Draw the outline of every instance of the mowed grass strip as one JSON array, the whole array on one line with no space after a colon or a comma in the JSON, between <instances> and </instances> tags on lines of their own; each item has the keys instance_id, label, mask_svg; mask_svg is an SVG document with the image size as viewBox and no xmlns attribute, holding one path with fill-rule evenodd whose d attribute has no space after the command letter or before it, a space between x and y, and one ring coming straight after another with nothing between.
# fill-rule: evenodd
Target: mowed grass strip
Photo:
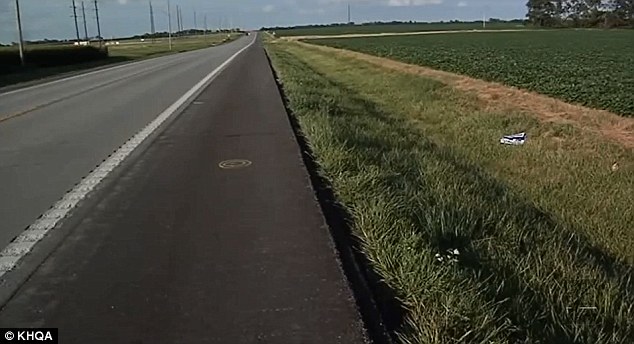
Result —
<instances>
[{"instance_id":1,"label":"mowed grass strip","mask_svg":"<svg viewBox=\"0 0 634 344\"><path fill-rule=\"evenodd\" d=\"M310 40L315 43L362 52L466 75L490 81L495 81L548 95L574 103L612 111L621 115L634 116L634 36L634 30L615 30L611 31L589 30L559 30L553 31L504 32L494 33L463 33L447 35L406 36Z\"/></svg>"},{"instance_id":2,"label":"mowed grass strip","mask_svg":"<svg viewBox=\"0 0 634 344\"><path fill-rule=\"evenodd\" d=\"M277 41L267 46L293 112L325 177L329 180L337 198L351 215L353 232L361 239L362 249L376 271L393 290L408 313L398 336L405 343L631 343L634 336L633 226L634 172L632 152L566 125L543 123L521 113L492 113L479 109L476 100L433 80L386 70L366 63L292 43ZM529 130L529 143L519 147L500 146L498 136L522 129ZM628 161L616 173L610 168L613 159Z\"/></svg>"}]
</instances>

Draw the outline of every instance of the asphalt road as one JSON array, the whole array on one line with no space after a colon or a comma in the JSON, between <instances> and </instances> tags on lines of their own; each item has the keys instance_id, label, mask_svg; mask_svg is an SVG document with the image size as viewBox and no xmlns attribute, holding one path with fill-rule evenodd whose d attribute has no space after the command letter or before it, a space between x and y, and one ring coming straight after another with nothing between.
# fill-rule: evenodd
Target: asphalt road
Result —
<instances>
[{"instance_id":1,"label":"asphalt road","mask_svg":"<svg viewBox=\"0 0 634 344\"><path fill-rule=\"evenodd\" d=\"M69 234L0 310L0 327L59 327L61 343L367 343L366 334L311 183L271 71L260 43L256 43L235 59L187 108L140 152L117 169L72 215L73 219L62 224ZM244 39L218 51L192 53L190 67L164 66L165 77L143 76L155 84L152 92L139 85L104 87L117 96L91 103L66 121L57 104L48 116L60 116L46 123L56 129L50 130L34 121L39 117L31 114L0 124L4 131L8 125L58 140L55 146L33 135L30 140L12 136L28 152L53 167L34 172L22 181L46 179L39 187L48 189L51 178L72 181L70 177L60 177L67 171L83 172L78 158L71 168L66 165L77 156L99 158L109 150L85 147L91 145L114 145L135 131L127 126L141 125L152 117L150 109L160 110L167 92L157 94L162 87L188 88L180 73L192 83L201 69L214 67L213 54L222 55L246 44ZM247 160L250 164L235 168L222 162L233 159ZM63 108L69 110L83 103L78 99ZM39 143L39 149L28 149L32 139ZM37 199L38 191L34 185L31 196ZM3 173L17 180L18 174ZM30 204L25 196L22 205Z\"/></svg>"},{"instance_id":2,"label":"asphalt road","mask_svg":"<svg viewBox=\"0 0 634 344\"><path fill-rule=\"evenodd\" d=\"M4 247L105 158L205 76L229 57L251 41L248 36L231 43L208 49L156 58L38 86L0 95L0 247Z\"/></svg>"}]
</instances>

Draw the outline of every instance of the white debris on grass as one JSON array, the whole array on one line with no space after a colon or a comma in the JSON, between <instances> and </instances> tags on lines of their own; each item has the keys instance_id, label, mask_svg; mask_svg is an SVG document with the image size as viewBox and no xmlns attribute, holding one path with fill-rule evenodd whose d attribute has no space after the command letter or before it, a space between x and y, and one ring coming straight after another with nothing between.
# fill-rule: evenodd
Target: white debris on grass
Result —
<instances>
[{"instance_id":1,"label":"white debris on grass","mask_svg":"<svg viewBox=\"0 0 634 344\"><path fill-rule=\"evenodd\" d=\"M454 264L458 262L459 257L460 253L458 249L448 249L445 253L444 255L439 253L438 252L435 256L436 260L442 263L445 262L449 264Z\"/></svg>"},{"instance_id":2,"label":"white debris on grass","mask_svg":"<svg viewBox=\"0 0 634 344\"><path fill-rule=\"evenodd\" d=\"M516 134L503 136L503 138L499 140L501 144L512 145L522 145L526 142L527 136L525 132L524 132Z\"/></svg>"}]
</instances>

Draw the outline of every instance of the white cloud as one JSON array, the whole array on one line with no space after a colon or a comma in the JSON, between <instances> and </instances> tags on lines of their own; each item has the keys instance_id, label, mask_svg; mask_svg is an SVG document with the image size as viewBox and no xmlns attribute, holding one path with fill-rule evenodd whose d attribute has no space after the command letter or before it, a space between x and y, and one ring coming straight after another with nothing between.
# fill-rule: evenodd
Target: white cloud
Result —
<instances>
[{"instance_id":1,"label":"white cloud","mask_svg":"<svg viewBox=\"0 0 634 344\"><path fill-rule=\"evenodd\" d=\"M325 9L321 8L317 9L299 9L298 12L299 14L304 15L323 15L326 13Z\"/></svg>"},{"instance_id":2,"label":"white cloud","mask_svg":"<svg viewBox=\"0 0 634 344\"><path fill-rule=\"evenodd\" d=\"M269 5L265 5L262 9L263 12L268 13L272 12L275 8L275 6L271 4L267 4Z\"/></svg>"},{"instance_id":3,"label":"white cloud","mask_svg":"<svg viewBox=\"0 0 634 344\"><path fill-rule=\"evenodd\" d=\"M412 6L416 6L433 5L442 4L445 0L319 0L318 3L323 5L342 4L347 4L345 3L354 4L384 5L393 7Z\"/></svg>"},{"instance_id":4,"label":"white cloud","mask_svg":"<svg viewBox=\"0 0 634 344\"><path fill-rule=\"evenodd\" d=\"M457 7L467 7L468 5L466 1L461 1L457 3Z\"/></svg>"},{"instance_id":5,"label":"white cloud","mask_svg":"<svg viewBox=\"0 0 634 344\"><path fill-rule=\"evenodd\" d=\"M442 4L444 0L389 0L388 2L388 6L397 6L395 7L404 6L416 6L433 5Z\"/></svg>"}]
</instances>

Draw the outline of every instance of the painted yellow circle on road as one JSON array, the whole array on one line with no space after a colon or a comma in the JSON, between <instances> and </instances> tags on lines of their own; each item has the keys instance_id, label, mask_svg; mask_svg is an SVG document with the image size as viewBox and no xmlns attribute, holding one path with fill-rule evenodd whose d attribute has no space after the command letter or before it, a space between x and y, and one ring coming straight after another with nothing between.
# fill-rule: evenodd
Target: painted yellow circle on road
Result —
<instances>
[{"instance_id":1,"label":"painted yellow circle on road","mask_svg":"<svg viewBox=\"0 0 634 344\"><path fill-rule=\"evenodd\" d=\"M251 161L242 159L233 159L231 160L226 160L219 163L219 167L223 169L238 169L247 167L251 165L252 163Z\"/></svg>"}]
</instances>

